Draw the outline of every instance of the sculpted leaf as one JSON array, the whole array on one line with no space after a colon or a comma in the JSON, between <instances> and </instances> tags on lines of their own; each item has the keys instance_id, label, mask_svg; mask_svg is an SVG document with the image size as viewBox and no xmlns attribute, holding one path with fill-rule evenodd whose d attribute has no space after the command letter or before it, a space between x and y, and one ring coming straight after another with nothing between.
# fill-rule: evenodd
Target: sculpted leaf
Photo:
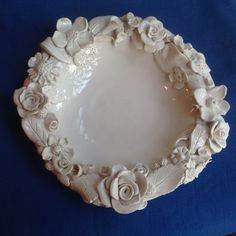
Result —
<instances>
[{"instance_id":1,"label":"sculpted leaf","mask_svg":"<svg viewBox=\"0 0 236 236\"><path fill-rule=\"evenodd\" d=\"M188 87L192 90L194 90L198 88L204 88L206 87L205 84L203 77L197 74L191 74L193 75L188 75Z\"/></svg>"},{"instance_id":2,"label":"sculpted leaf","mask_svg":"<svg viewBox=\"0 0 236 236\"><path fill-rule=\"evenodd\" d=\"M83 200L87 203L91 203L97 200L98 199L98 195L96 187L101 178L98 175L94 174L90 174L86 175L83 175L79 177L72 179L70 183L71 189L77 192L79 192Z\"/></svg>"},{"instance_id":3,"label":"sculpted leaf","mask_svg":"<svg viewBox=\"0 0 236 236\"><path fill-rule=\"evenodd\" d=\"M168 193L173 191L181 184L184 174L185 171L182 165L174 165L170 164L168 165L156 170L148 175L147 179L148 185L145 197L149 200Z\"/></svg>"},{"instance_id":4,"label":"sculpted leaf","mask_svg":"<svg viewBox=\"0 0 236 236\"><path fill-rule=\"evenodd\" d=\"M101 17L96 17L92 19L89 23L89 27L91 32L95 35L99 34L100 33L106 28L110 21L111 17L112 16L99 16Z\"/></svg>"},{"instance_id":5,"label":"sculpted leaf","mask_svg":"<svg viewBox=\"0 0 236 236\"><path fill-rule=\"evenodd\" d=\"M22 120L22 127L29 139L34 142L37 146L45 146L47 145L48 133L45 129L43 125L41 124L39 124L39 119L32 117L31 118L27 118Z\"/></svg>"},{"instance_id":6,"label":"sculpted leaf","mask_svg":"<svg viewBox=\"0 0 236 236\"><path fill-rule=\"evenodd\" d=\"M209 133L208 135L208 130L206 126L201 124L197 124L190 137L190 147L189 149L191 153L195 153L196 152L198 148L202 147L206 142L207 138L208 140Z\"/></svg>"}]
</instances>

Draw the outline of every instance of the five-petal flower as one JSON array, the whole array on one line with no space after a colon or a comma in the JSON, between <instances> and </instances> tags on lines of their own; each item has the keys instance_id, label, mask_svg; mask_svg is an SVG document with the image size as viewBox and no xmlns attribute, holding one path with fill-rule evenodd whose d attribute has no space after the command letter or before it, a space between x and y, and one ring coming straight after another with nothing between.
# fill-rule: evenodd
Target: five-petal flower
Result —
<instances>
[{"instance_id":1,"label":"five-petal flower","mask_svg":"<svg viewBox=\"0 0 236 236\"><path fill-rule=\"evenodd\" d=\"M227 88L223 85L219 86L217 86L209 89L209 90L204 89L206 88L199 88L194 91L194 97L200 107L201 118L205 121L210 122L210 121L214 121L221 118L221 115L225 115L228 111L230 109L230 105L227 101L223 100L225 97L227 92Z\"/></svg>"}]
</instances>

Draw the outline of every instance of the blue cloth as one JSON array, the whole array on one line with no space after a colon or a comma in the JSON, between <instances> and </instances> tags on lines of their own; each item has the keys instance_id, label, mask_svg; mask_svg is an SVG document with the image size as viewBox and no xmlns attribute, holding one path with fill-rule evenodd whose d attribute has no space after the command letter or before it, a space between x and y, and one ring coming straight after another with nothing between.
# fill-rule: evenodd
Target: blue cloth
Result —
<instances>
[{"instance_id":1,"label":"blue cloth","mask_svg":"<svg viewBox=\"0 0 236 236\"><path fill-rule=\"evenodd\" d=\"M236 19L236 0L180 0L176 1L160 0L111 0L107 1L91 0L0 0L0 131L1 138L0 147L1 152L0 163L0 236L66 236L93 235L98 236L115 235L202 236L222 236L236 231L236 125ZM186 42L191 42L195 48L206 55L208 63L212 70L212 75L217 85L225 84L229 87L227 99L231 104L231 109L225 119L230 123L231 130L227 149L214 156L213 161L196 181L181 187L169 195L150 201L146 209L129 215L120 215L111 210L84 204L79 196L75 193L61 185L51 173L45 170L43 164L31 142L27 139L20 126L20 121L15 106L12 101L12 94L15 88L21 87L26 74L28 58L38 51L40 42L54 31L56 20L62 16L66 16L72 19L80 15L90 18L106 14L122 15L131 10L137 15L144 16L154 15L162 21L168 29L183 36Z\"/></svg>"}]
</instances>

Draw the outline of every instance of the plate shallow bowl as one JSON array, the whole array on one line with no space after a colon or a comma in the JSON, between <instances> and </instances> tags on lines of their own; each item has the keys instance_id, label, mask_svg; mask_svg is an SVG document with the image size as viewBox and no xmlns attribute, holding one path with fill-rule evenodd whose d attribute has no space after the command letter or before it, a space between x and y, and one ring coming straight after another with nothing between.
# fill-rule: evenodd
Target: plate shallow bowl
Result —
<instances>
[{"instance_id":1,"label":"plate shallow bowl","mask_svg":"<svg viewBox=\"0 0 236 236\"><path fill-rule=\"evenodd\" d=\"M224 85L215 86L210 74L210 70L205 61L204 55L196 51L191 44L184 43L181 36L174 35L164 28L162 23L154 17L141 18L129 13L123 17L109 16L97 17L88 22L84 17L78 17L73 23L67 18L59 19L54 34L41 43L42 50L29 60L29 75L22 88L15 90L14 98L19 114L22 118L22 126L26 134L36 145L38 151L44 160L46 168L54 173L62 183L79 193L85 202L101 206L114 208L118 213L130 213L144 208L149 200L173 191L180 185L193 181L211 160L211 155L225 148L230 126L221 117L229 111L229 104L224 100L227 90Z\"/></svg>"}]
</instances>

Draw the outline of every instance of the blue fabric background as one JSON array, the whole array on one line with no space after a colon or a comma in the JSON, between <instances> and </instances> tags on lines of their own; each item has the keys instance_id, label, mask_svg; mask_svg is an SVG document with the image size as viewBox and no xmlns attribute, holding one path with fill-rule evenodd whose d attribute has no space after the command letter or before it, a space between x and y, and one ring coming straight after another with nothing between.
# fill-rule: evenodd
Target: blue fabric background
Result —
<instances>
[{"instance_id":1,"label":"blue fabric background","mask_svg":"<svg viewBox=\"0 0 236 236\"><path fill-rule=\"evenodd\" d=\"M236 135L236 46L236 0L111 0L107 1L91 0L43 0L39 1L25 0L0 0L0 131L1 138L0 147L0 236L49 236L112 235L126 235L217 236L236 231ZM149 202L148 207L144 210L128 215L119 215L110 209L104 209L84 204L78 195L61 185L52 174L45 170L43 164L30 141L25 136L20 126L20 120L12 100L12 94L14 89L21 86L26 75L27 59L39 50L39 43L47 36L52 34L57 18L67 16L72 19L80 15L90 18L107 14L122 15L129 11L141 16L154 15L162 21L168 29L183 36L186 42L191 42L195 48L205 54L216 84L225 84L229 87L227 99L233 106L225 119L232 125L227 149L215 156L213 161L196 181L180 188L173 193Z\"/></svg>"}]
</instances>

